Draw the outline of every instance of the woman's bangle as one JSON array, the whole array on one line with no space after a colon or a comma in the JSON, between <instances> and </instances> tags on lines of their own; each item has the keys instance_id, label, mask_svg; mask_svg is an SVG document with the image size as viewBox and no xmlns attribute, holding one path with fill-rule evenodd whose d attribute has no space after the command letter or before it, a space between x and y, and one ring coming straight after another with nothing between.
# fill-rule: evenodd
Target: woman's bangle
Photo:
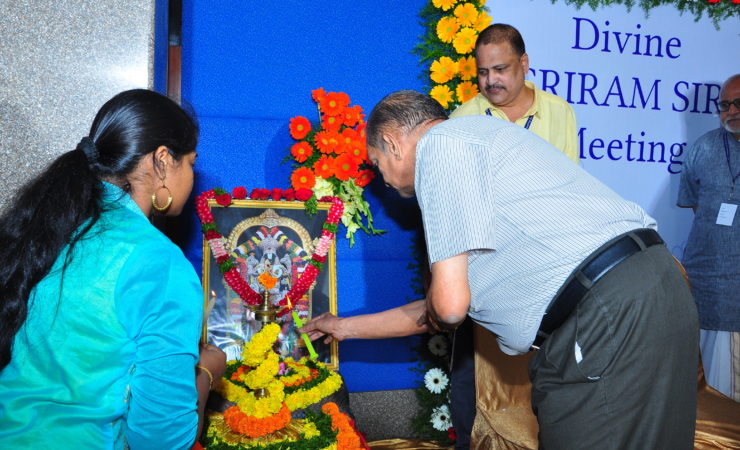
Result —
<instances>
[{"instance_id":1,"label":"woman's bangle","mask_svg":"<svg viewBox=\"0 0 740 450\"><path fill-rule=\"evenodd\" d=\"M209 391L210 391L213 385L213 375L210 370L203 366L199 364L195 365L196 369L201 370L207 374L209 378Z\"/></svg>"}]
</instances>

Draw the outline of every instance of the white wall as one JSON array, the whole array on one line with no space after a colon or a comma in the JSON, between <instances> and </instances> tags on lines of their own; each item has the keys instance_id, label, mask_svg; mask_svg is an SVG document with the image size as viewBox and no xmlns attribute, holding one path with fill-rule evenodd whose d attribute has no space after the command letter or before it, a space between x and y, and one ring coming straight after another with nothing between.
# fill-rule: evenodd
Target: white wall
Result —
<instances>
[{"instance_id":1,"label":"white wall","mask_svg":"<svg viewBox=\"0 0 740 450\"><path fill-rule=\"evenodd\" d=\"M525 40L531 70L528 79L571 102L576 114L581 140L581 154L583 167L624 197L638 203L658 221L659 229L674 254L681 258L693 215L692 211L675 207L682 161L687 147L704 133L720 125L715 103L721 83L729 76L740 71L740 22L737 18L720 23L719 30L705 17L698 21L690 14L680 15L674 7L665 6L651 10L648 18L638 6L628 12L623 4L594 11L587 6L579 10L560 1L554 5L548 0L488 0L486 4L495 23L508 23L518 28ZM650 152L651 142L655 150L652 158Z\"/></svg>"}]
</instances>

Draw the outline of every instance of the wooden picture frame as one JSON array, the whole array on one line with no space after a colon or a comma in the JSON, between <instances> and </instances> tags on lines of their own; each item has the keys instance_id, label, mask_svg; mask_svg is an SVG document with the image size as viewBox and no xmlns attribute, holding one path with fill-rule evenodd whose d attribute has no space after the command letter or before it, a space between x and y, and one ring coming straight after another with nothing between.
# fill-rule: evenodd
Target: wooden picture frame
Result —
<instances>
[{"instance_id":1,"label":"wooden picture frame","mask_svg":"<svg viewBox=\"0 0 740 450\"><path fill-rule=\"evenodd\" d=\"M212 198L209 203L216 225L223 236L228 252L234 257L240 272L252 288L262 294L262 288L255 279L266 270L279 280L270 293L273 304L281 300L309 262L332 204L318 203L317 213L311 216L306 213L302 202L286 201L236 200L228 207L221 207ZM261 326L252 312L224 280L207 242L204 237L203 242L203 283L206 318L204 322L203 340L222 349L227 355L227 360L241 359L242 347ZM334 239L321 272L304 299L294 306L303 322L325 312L337 314L336 264L336 240ZM276 322L281 326L278 349L281 357L291 356L296 359L309 354L289 313ZM313 342L319 360L334 370L338 370L339 361L337 341L326 344L320 339Z\"/></svg>"}]
</instances>

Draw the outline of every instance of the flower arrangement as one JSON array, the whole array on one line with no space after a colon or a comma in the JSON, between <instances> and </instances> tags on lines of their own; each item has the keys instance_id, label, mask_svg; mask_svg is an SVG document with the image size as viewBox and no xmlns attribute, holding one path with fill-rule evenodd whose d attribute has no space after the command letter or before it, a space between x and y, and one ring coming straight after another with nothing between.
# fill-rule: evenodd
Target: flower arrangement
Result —
<instances>
[{"instance_id":1,"label":"flower arrangement","mask_svg":"<svg viewBox=\"0 0 740 450\"><path fill-rule=\"evenodd\" d=\"M220 270L230 288L248 305L259 305L263 299L243 278L215 223L209 200L214 200L220 206L227 207L231 205L234 199L246 199L246 189L242 187L233 188L232 195L220 188L205 191L196 198L196 212L202 224L202 230ZM292 307L290 300L302 299L323 268L327 253L331 246L344 210L344 203L338 197L324 196L319 199L320 202L328 202L332 204L322 228L322 232L310 261L301 275L292 285L290 290L278 304L284 307L276 314L280 317L288 313ZM250 195L251 199L270 199L276 201L283 199L289 201L306 201L313 197L315 202L315 194L308 189L294 189L279 190L254 189ZM272 287L276 281L260 276L260 282L269 290L265 283L271 283Z\"/></svg>"},{"instance_id":2,"label":"flower arrangement","mask_svg":"<svg viewBox=\"0 0 740 450\"><path fill-rule=\"evenodd\" d=\"M318 104L320 124L312 124L306 117L298 116L291 118L289 126L290 134L297 142L291 146L289 159L294 161L294 169L291 175L291 183L295 191L306 190L313 194L306 202L307 212L312 212L315 199L329 196L341 199L345 206L341 219L342 223L346 228L346 236L353 246L355 232L360 229L371 235L381 234L384 230L376 230L373 225L373 219L369 206L363 195L364 188L375 176L367 157L364 115L360 106L356 105L351 106L349 96L342 92L327 92L322 88L312 91L312 98Z\"/></svg>"},{"instance_id":3,"label":"flower arrangement","mask_svg":"<svg viewBox=\"0 0 740 450\"><path fill-rule=\"evenodd\" d=\"M423 77L427 80L430 96L436 100L449 112L459 105L474 97L478 92L476 79L477 69L473 52L478 34L490 24L492 20L483 6L485 2L478 0L430 0L420 13L426 32L421 38L421 42L414 48L414 52L421 57L420 63L426 68Z\"/></svg>"}]
</instances>

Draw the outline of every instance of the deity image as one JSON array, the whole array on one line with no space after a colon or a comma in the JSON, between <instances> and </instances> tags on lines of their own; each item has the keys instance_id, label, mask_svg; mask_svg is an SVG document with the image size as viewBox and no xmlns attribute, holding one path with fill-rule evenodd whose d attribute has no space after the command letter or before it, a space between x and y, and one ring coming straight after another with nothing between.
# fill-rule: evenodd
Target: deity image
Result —
<instances>
[{"instance_id":1,"label":"deity image","mask_svg":"<svg viewBox=\"0 0 740 450\"><path fill-rule=\"evenodd\" d=\"M314 243L307 229L297 221L280 215L272 209L267 209L259 216L247 218L236 223L225 241L227 247L240 275L255 292L263 294L265 288L258 280L261 275L267 274L278 280L269 291L270 304L277 305L291 289L295 280L300 278L313 253ZM229 360L241 357L241 349L262 326L261 322L257 321L253 310L221 279L220 284L223 290L223 298L215 301L217 311L208 318L209 339L225 351ZM286 314L276 319L281 328L278 344L280 356L299 358L309 354L293 320L292 314ZM312 318L312 305L313 293L310 289L308 294L300 299L290 299L294 310L303 322ZM218 315L218 302L224 302L225 315ZM276 310L282 307L275 306Z\"/></svg>"}]
</instances>

